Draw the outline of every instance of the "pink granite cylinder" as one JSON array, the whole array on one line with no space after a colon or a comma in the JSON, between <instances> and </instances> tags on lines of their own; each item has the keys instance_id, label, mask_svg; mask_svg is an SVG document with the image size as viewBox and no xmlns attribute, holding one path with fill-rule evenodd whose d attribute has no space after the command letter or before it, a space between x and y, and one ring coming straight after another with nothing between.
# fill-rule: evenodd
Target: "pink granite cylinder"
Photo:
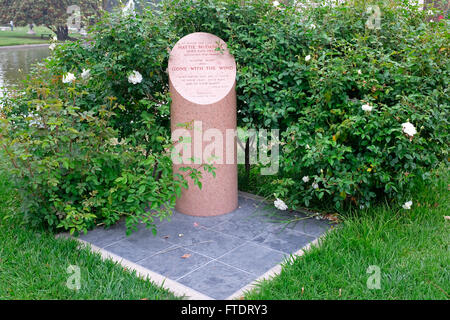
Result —
<instances>
[{"instance_id":1,"label":"pink granite cylinder","mask_svg":"<svg viewBox=\"0 0 450 320\"><path fill-rule=\"evenodd\" d=\"M237 160L236 135L236 93L235 89L236 67L234 57L229 53L225 43L221 39L214 35L206 33L194 33L186 36L177 42L171 53L168 66L170 91L172 100L171 111L171 128L174 141L180 141L179 136L184 142L178 142L178 148L176 152L178 160L174 161L174 172L186 176L186 172L180 171L181 167L197 168L202 171L201 190L187 177L189 188L182 191L181 197L177 199L176 210L181 213L194 216L213 216L225 214L235 210L238 206ZM202 169L202 164L212 164L215 168L216 177Z\"/></svg>"}]
</instances>

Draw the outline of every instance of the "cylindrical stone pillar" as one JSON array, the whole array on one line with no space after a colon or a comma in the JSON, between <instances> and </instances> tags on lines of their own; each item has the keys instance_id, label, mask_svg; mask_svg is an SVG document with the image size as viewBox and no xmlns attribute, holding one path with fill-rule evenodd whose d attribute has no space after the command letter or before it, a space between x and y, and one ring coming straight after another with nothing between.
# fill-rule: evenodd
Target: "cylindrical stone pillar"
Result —
<instances>
[{"instance_id":1,"label":"cylindrical stone pillar","mask_svg":"<svg viewBox=\"0 0 450 320\"><path fill-rule=\"evenodd\" d=\"M177 152L183 160L174 161L174 172L179 174L186 175L185 171L180 171L180 167L200 168L202 172L202 188L195 186L192 180L187 177L189 188L183 190L181 195L176 204L176 210L181 213L196 216L213 216L228 213L236 209L238 204L236 129L236 94L235 90L236 66L234 58L229 52L224 41L214 35L206 33L192 33L179 40L171 52L169 63L169 83L172 100L171 111L171 129L174 140L178 141L181 136L183 142L178 142ZM216 177L201 168L202 164L212 164L215 168Z\"/></svg>"}]
</instances>

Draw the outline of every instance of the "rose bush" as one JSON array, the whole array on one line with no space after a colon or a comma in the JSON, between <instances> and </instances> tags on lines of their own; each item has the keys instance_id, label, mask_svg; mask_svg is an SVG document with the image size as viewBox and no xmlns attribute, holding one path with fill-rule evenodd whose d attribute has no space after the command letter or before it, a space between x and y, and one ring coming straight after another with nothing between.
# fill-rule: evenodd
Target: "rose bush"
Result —
<instances>
[{"instance_id":1,"label":"rose bush","mask_svg":"<svg viewBox=\"0 0 450 320\"><path fill-rule=\"evenodd\" d=\"M163 0L158 12L146 11L133 15L111 14L91 30L89 41L55 45L52 56L31 78L27 88L20 96L8 99L2 113L2 144L16 167L15 177L22 192L27 216L53 226L82 230L99 223L113 224L122 215L128 216L130 228L140 221L152 224L154 211L146 211L148 202L161 218L166 217L187 177L173 177L168 151L172 144L170 140L170 101L167 68L170 49L185 34L201 31L215 34L226 42L237 63L238 122L241 127L281 129L280 170L277 176L264 177L264 183L252 185L252 191L274 198L278 208L323 207L330 204L339 211L349 206L366 207L383 198L396 199L400 205L410 200L413 177L427 179L429 172L448 157L449 73L448 52L448 19L430 23L425 13L407 1L349 1L343 4L308 6L299 0L296 7L280 2L276 7L270 0ZM381 14L380 28L369 28L373 13L369 6L379 6ZM203 169L187 170L187 176L199 182Z\"/></svg>"},{"instance_id":2,"label":"rose bush","mask_svg":"<svg viewBox=\"0 0 450 320\"><path fill-rule=\"evenodd\" d=\"M313 6L307 1L297 1L297 6L281 4L275 6L268 1L216 1L187 1L169 1L165 7L171 22L182 35L197 31L212 32L225 40L236 58L238 66L237 88L240 126L261 128L279 128L282 133L280 173L252 189L283 200L293 209L303 206L323 207L330 203L338 210L351 204L363 208L385 197L403 202L404 194L413 188L413 177L427 178L429 172L448 157L449 76L448 49L448 19L429 23L428 14L409 1L347 1L340 3L329 1ZM381 15L380 28L376 26L375 14L378 8Z\"/></svg>"},{"instance_id":3,"label":"rose bush","mask_svg":"<svg viewBox=\"0 0 450 320\"><path fill-rule=\"evenodd\" d=\"M130 57L126 68L115 65L102 53L106 61L95 60L96 46L86 49L85 43L68 43L54 48L54 54L31 74L24 89L16 96L10 96L2 100L0 131L0 144L4 155L10 160L12 177L21 196L24 220L31 225L47 227L54 230L68 230L72 233L85 232L96 225L112 226L122 217L126 217L127 233L133 232L140 222L156 232L155 222L169 217L182 188L188 188L187 180L191 178L196 186L201 187L202 174L213 173L214 167L206 165L193 168L185 167L182 174L173 174L171 155L173 145L168 136L168 100L150 89L148 73L140 74L136 69L141 70L138 61ZM120 79L107 67L112 65L120 70ZM84 62L76 64L72 54Z\"/></svg>"}]
</instances>

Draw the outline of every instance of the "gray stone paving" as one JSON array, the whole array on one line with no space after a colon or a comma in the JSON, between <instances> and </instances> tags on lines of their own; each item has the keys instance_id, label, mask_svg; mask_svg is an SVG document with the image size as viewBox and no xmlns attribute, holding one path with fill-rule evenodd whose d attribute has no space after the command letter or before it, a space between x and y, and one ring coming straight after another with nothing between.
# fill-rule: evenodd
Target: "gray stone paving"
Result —
<instances>
[{"instance_id":1,"label":"gray stone paving","mask_svg":"<svg viewBox=\"0 0 450 320\"><path fill-rule=\"evenodd\" d=\"M98 228L79 238L182 284L215 299L224 299L250 283L320 236L330 228L330 224L325 221L308 218L303 213L279 211L257 199L241 195L239 199L239 208L228 214L215 217L194 217L175 212L169 221L157 222L157 236L143 226L129 237L125 236L125 225L123 221L109 229ZM297 218L298 222L286 223Z\"/></svg>"}]
</instances>

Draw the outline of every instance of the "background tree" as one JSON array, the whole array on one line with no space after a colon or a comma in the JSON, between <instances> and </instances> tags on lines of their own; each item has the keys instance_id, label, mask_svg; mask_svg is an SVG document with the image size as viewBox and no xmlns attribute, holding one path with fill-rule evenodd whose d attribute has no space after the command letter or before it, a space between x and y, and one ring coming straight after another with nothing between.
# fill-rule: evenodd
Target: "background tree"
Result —
<instances>
[{"instance_id":1,"label":"background tree","mask_svg":"<svg viewBox=\"0 0 450 320\"><path fill-rule=\"evenodd\" d=\"M79 27L91 24L101 16L103 0L0 0L0 23L5 24L12 20L18 26L24 26L33 23L37 25L44 25L54 32L57 36L59 40L65 40L69 39L68 19L71 18L73 25L78 25L74 22L80 22ZM80 9L79 20L75 21L74 18L76 14L74 11L68 12L68 7L77 5Z\"/></svg>"},{"instance_id":2,"label":"background tree","mask_svg":"<svg viewBox=\"0 0 450 320\"><path fill-rule=\"evenodd\" d=\"M433 8L437 9L437 11L433 17L435 19L439 17L439 16L443 16L444 18L448 18L448 15L450 7L450 1L448 0L425 0L424 3L424 10L428 10Z\"/></svg>"},{"instance_id":3,"label":"background tree","mask_svg":"<svg viewBox=\"0 0 450 320\"><path fill-rule=\"evenodd\" d=\"M5 25L9 23L12 20L13 16L14 15L12 11L13 5L14 0L0 0L0 23L1 25Z\"/></svg>"}]
</instances>

